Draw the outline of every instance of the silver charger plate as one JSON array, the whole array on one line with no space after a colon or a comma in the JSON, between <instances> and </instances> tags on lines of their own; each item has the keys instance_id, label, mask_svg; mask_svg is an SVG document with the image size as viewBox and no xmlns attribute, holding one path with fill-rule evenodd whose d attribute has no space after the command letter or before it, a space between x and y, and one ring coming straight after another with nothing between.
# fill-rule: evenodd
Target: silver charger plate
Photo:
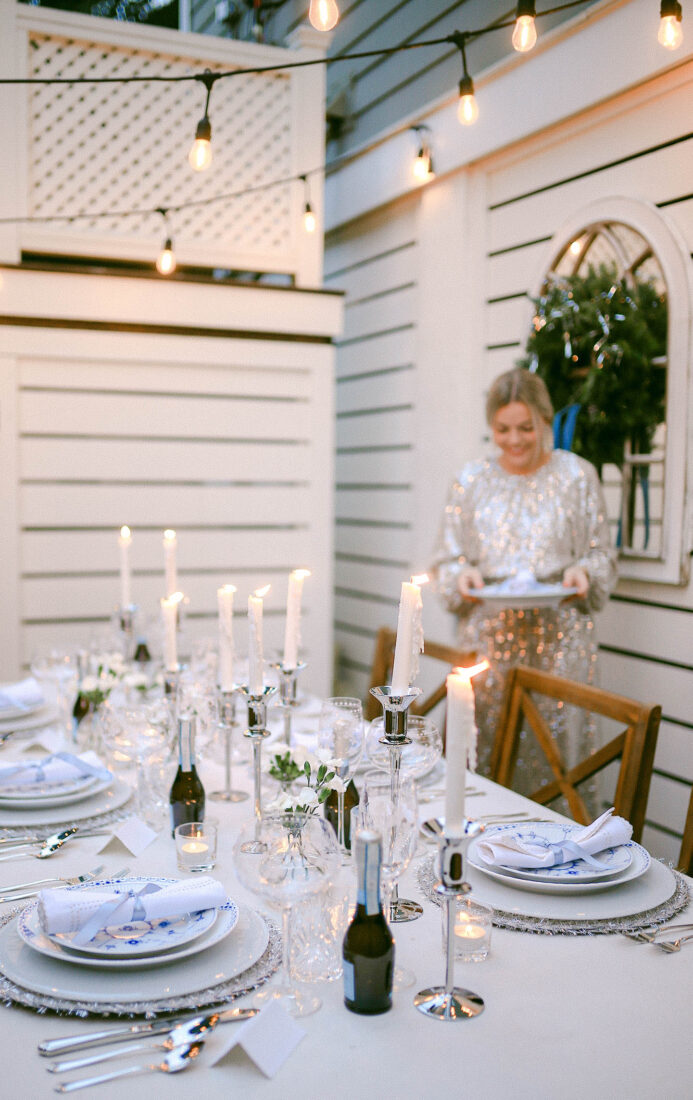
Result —
<instances>
[{"instance_id":1,"label":"silver charger plate","mask_svg":"<svg viewBox=\"0 0 693 1100\"><path fill-rule=\"evenodd\" d=\"M577 589L573 587L564 587L561 583L551 585L539 585L534 589L523 592L510 592L503 590L501 585L486 585L480 588L471 590L471 595L486 602L491 603L500 608L527 609L550 607L558 606L561 601L577 594Z\"/></svg>"},{"instance_id":2,"label":"silver charger plate","mask_svg":"<svg viewBox=\"0 0 693 1100\"><path fill-rule=\"evenodd\" d=\"M235 927L239 918L238 907L228 898L222 907L215 911L216 918L213 924L198 939L177 948L144 957L132 958L97 958L78 955L74 950L57 946L40 932L29 946L40 953L64 963L110 971L125 971L140 970L167 965L203 952L224 940ZM21 926L17 926L21 936Z\"/></svg>"},{"instance_id":3,"label":"silver charger plate","mask_svg":"<svg viewBox=\"0 0 693 1100\"><path fill-rule=\"evenodd\" d=\"M74 823L109 813L125 805L132 793L131 788L122 780L116 779L99 792L84 799L67 809L64 805L53 807L44 806L32 809L0 807L0 828L19 828L38 825L62 825L66 823Z\"/></svg>"},{"instance_id":4,"label":"silver charger plate","mask_svg":"<svg viewBox=\"0 0 693 1100\"><path fill-rule=\"evenodd\" d=\"M16 919L10 920L0 931L0 971L12 983L26 991L70 1002L83 1002L98 1011L100 1006L129 1006L130 1011L167 1011L171 1003L200 992L222 987L257 963L267 948L269 936L268 926L258 913L241 904L236 926L228 939L184 959L139 970L135 982L129 970L110 970L102 966L94 969L72 966L40 954L27 946L20 937ZM136 1008L143 1003L156 1004L153 1008Z\"/></svg>"}]
</instances>

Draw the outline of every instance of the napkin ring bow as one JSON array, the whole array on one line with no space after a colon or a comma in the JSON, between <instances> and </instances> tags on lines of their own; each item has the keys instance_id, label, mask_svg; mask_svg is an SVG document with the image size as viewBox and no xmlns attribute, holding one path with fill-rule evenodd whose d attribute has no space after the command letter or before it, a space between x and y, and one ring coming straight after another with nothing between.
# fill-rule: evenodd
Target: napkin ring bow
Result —
<instances>
[{"instance_id":1,"label":"napkin ring bow","mask_svg":"<svg viewBox=\"0 0 693 1100\"><path fill-rule=\"evenodd\" d=\"M149 883L138 890L129 890L102 904L99 908L84 924L73 937L71 943L78 946L84 945L90 942L100 929L112 924L125 923L116 919L122 909L121 916L125 916L125 910L129 909L129 903L135 901L131 911L126 921L142 921L147 919L143 897L163 889L160 885Z\"/></svg>"}]
</instances>

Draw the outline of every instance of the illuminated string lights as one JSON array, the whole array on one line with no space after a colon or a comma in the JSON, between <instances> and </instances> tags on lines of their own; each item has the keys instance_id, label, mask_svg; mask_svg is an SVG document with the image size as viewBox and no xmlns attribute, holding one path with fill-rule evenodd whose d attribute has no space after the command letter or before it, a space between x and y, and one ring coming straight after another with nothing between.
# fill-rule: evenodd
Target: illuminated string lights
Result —
<instances>
[{"instance_id":1,"label":"illuminated string lights","mask_svg":"<svg viewBox=\"0 0 693 1100\"><path fill-rule=\"evenodd\" d=\"M307 175L303 174L299 178L304 184L304 200L303 225L304 229L307 233L311 233L315 232L317 226L317 222L310 200L310 193Z\"/></svg>"},{"instance_id":2,"label":"illuminated string lights","mask_svg":"<svg viewBox=\"0 0 693 1100\"><path fill-rule=\"evenodd\" d=\"M679 48L683 40L682 25L682 6L678 0L661 0L660 11L660 22L658 32L658 40L661 45L670 50Z\"/></svg>"},{"instance_id":3,"label":"illuminated string lights","mask_svg":"<svg viewBox=\"0 0 693 1100\"><path fill-rule=\"evenodd\" d=\"M412 163L412 174L417 181L422 183L434 178L435 174L433 164L429 140L425 135L431 132L428 126L422 124L411 127L411 130L416 133L419 139L419 145L417 154Z\"/></svg>"},{"instance_id":4,"label":"illuminated string lights","mask_svg":"<svg viewBox=\"0 0 693 1100\"><path fill-rule=\"evenodd\" d=\"M535 0L519 0L517 5L516 20L512 35L512 44L514 49L519 52L528 52L535 46L537 39L537 34L535 22L536 14L536 7Z\"/></svg>"},{"instance_id":5,"label":"illuminated string lights","mask_svg":"<svg viewBox=\"0 0 693 1100\"><path fill-rule=\"evenodd\" d=\"M161 214L164 221L166 235L162 249L156 261L156 267L159 273L163 275L169 275L176 269L176 260L173 248L173 241L168 228L168 212L166 208L158 208L156 212Z\"/></svg>"},{"instance_id":6,"label":"illuminated string lights","mask_svg":"<svg viewBox=\"0 0 693 1100\"><path fill-rule=\"evenodd\" d=\"M336 26L339 19L339 11L336 0L310 0L309 13L309 21L314 28L320 31L330 31Z\"/></svg>"},{"instance_id":7,"label":"illuminated string lights","mask_svg":"<svg viewBox=\"0 0 693 1100\"><path fill-rule=\"evenodd\" d=\"M206 170L212 162L211 131L211 125L209 117L209 106L212 89L219 76L208 69L196 78L206 87L206 95L204 115L197 125L195 139L189 153L188 158L191 168L197 172Z\"/></svg>"},{"instance_id":8,"label":"illuminated string lights","mask_svg":"<svg viewBox=\"0 0 693 1100\"><path fill-rule=\"evenodd\" d=\"M464 125L472 125L477 121L479 113L474 91L474 84L467 67L466 50L466 44L470 37L470 32L455 32L450 38L460 51L463 68L463 75L459 83L459 99L457 111L457 116L460 123Z\"/></svg>"}]
</instances>

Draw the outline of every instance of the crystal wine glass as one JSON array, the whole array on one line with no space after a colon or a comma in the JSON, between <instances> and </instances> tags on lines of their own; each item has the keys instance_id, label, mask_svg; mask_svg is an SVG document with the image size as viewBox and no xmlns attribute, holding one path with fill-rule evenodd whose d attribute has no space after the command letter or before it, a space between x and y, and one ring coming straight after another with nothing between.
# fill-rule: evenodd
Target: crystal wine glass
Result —
<instances>
[{"instance_id":1,"label":"crystal wine glass","mask_svg":"<svg viewBox=\"0 0 693 1100\"><path fill-rule=\"evenodd\" d=\"M397 896L397 887L400 877L407 869L416 850L418 838L418 815L415 786L410 778L402 775L397 798L393 799L389 774L373 770L366 773L360 806L352 811L351 824L352 830L375 829L382 837L382 860L381 871L385 900L384 911L390 923L398 922L399 907L413 904ZM404 989L415 981L412 971L396 968L393 988Z\"/></svg>"},{"instance_id":2,"label":"crystal wine glass","mask_svg":"<svg viewBox=\"0 0 693 1100\"><path fill-rule=\"evenodd\" d=\"M31 662L31 673L42 685L47 702L53 702L57 709L61 728L71 737L73 730L72 711L77 693L79 674L78 661L74 654L51 649L50 653L34 656Z\"/></svg>"},{"instance_id":3,"label":"crystal wine glass","mask_svg":"<svg viewBox=\"0 0 693 1100\"><path fill-rule=\"evenodd\" d=\"M442 755L442 737L438 728L431 720L423 716L407 715L407 735L412 742L401 749L401 774L415 780L419 779L431 772ZM372 722L366 733L365 748L367 758L372 767L384 771L390 771L390 756L388 746L381 743L384 725L383 718L379 717Z\"/></svg>"},{"instance_id":4,"label":"crystal wine glass","mask_svg":"<svg viewBox=\"0 0 693 1100\"><path fill-rule=\"evenodd\" d=\"M163 700L120 705L115 704L110 701L104 707L103 740L115 764L134 763L136 770L136 812L144 821L159 829L166 806L160 791L153 789L149 769L160 768L171 756L173 732L170 712Z\"/></svg>"},{"instance_id":5,"label":"crystal wine glass","mask_svg":"<svg viewBox=\"0 0 693 1100\"><path fill-rule=\"evenodd\" d=\"M324 701L320 714L318 736L318 747L329 754L330 762L336 774L343 782L345 788L354 774L362 755L363 747L363 718L362 705L360 699L349 697L333 697ZM344 790L338 794L338 826L337 835L343 863L349 863L351 855L344 842Z\"/></svg>"},{"instance_id":6,"label":"crystal wine glass","mask_svg":"<svg viewBox=\"0 0 693 1100\"><path fill-rule=\"evenodd\" d=\"M253 1003L256 1007L278 1000L293 1016L304 1016L316 1011L321 1006L321 1000L313 994L299 990L291 983L290 970L291 946L291 911L294 904L307 897L324 892L334 880L339 868L339 849L333 828L321 817L309 814L282 813L265 816L260 823L257 834L255 821L248 821L240 832L234 845L233 855L236 872L242 885L282 912L282 966L278 981L255 996ZM261 851L250 853L243 848L257 838Z\"/></svg>"},{"instance_id":7,"label":"crystal wine glass","mask_svg":"<svg viewBox=\"0 0 693 1100\"><path fill-rule=\"evenodd\" d=\"M183 672L179 679L176 696L177 714L195 714L197 719L196 752L200 757L204 757L216 735L219 722L219 698L214 677L200 676L190 672Z\"/></svg>"}]
</instances>

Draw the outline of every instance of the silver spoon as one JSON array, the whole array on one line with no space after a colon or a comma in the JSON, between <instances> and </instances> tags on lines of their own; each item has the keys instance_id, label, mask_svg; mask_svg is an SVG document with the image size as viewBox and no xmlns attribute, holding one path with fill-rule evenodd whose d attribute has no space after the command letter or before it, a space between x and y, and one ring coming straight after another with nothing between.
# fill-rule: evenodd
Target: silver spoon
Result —
<instances>
[{"instance_id":1,"label":"silver spoon","mask_svg":"<svg viewBox=\"0 0 693 1100\"><path fill-rule=\"evenodd\" d=\"M0 862L5 862L11 860L32 857L40 859L44 859L49 857L61 848L66 841L78 832L78 827L74 826L52 835L45 840L42 847L37 851L31 850L36 845L26 845L30 850L15 850L5 855L0 855Z\"/></svg>"},{"instance_id":2,"label":"silver spoon","mask_svg":"<svg viewBox=\"0 0 693 1100\"><path fill-rule=\"evenodd\" d=\"M190 1062L198 1056L205 1044L201 1040L178 1047L166 1054L162 1062L134 1066L98 1076L60 1084L56 1086L54 1091L61 1093L70 1092L120 1078L153 1072L176 1073L186 1069Z\"/></svg>"},{"instance_id":3,"label":"silver spoon","mask_svg":"<svg viewBox=\"0 0 693 1100\"><path fill-rule=\"evenodd\" d=\"M626 937L636 942L645 943L654 943L658 937L673 931L681 931L693 929L693 924L687 923L682 924L674 924L667 926L661 926L653 930L647 931L636 931L623 933Z\"/></svg>"},{"instance_id":4,"label":"silver spoon","mask_svg":"<svg viewBox=\"0 0 693 1100\"><path fill-rule=\"evenodd\" d=\"M173 1028L163 1040L153 1044L142 1042L126 1043L114 1050L81 1058L52 1063L46 1067L49 1073L62 1073L85 1067L137 1052L161 1050L170 1051L198 1040L214 1029L218 1020L218 1014L208 1014L180 1024Z\"/></svg>"},{"instance_id":5,"label":"silver spoon","mask_svg":"<svg viewBox=\"0 0 693 1100\"><path fill-rule=\"evenodd\" d=\"M689 934L672 941L655 941L654 945L669 953L674 953L679 951L684 944L693 940L693 934Z\"/></svg>"}]
</instances>

